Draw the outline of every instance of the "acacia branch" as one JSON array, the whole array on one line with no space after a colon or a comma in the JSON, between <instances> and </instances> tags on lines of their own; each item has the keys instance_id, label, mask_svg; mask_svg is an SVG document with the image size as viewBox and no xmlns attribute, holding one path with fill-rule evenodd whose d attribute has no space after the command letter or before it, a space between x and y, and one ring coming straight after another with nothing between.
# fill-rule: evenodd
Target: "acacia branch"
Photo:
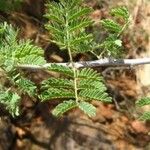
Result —
<instances>
[{"instance_id":1,"label":"acacia branch","mask_svg":"<svg viewBox=\"0 0 150 150\"><path fill-rule=\"evenodd\" d=\"M102 59L91 61L87 61L75 62L74 65L76 68L91 67L108 66L134 66L146 64L150 64L150 58L145 58L129 59L114 59L104 58L106 59ZM39 66L40 65L35 65L25 64L17 66L20 68L27 69L45 69L49 67L53 64L61 65L69 67L71 67L71 63L49 63Z\"/></svg>"}]
</instances>

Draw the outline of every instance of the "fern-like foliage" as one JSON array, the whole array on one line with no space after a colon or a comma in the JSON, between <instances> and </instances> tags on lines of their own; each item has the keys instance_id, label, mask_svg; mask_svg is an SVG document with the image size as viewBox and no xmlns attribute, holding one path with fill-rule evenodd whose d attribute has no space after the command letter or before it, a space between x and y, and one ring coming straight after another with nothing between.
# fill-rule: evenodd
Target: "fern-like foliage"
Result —
<instances>
[{"instance_id":1,"label":"fern-like foliage","mask_svg":"<svg viewBox=\"0 0 150 150\"><path fill-rule=\"evenodd\" d=\"M142 98L136 102L136 104L138 107L142 107L148 105L150 105L150 97L145 97L143 98ZM144 113L139 119L143 121L148 120L150 120L150 111L146 111L148 112L144 112Z\"/></svg>"},{"instance_id":2,"label":"fern-like foliage","mask_svg":"<svg viewBox=\"0 0 150 150\"><path fill-rule=\"evenodd\" d=\"M12 116L19 115L19 107L21 100L21 95L23 94L27 94L32 97L35 96L36 90L36 85L31 81L26 78L25 78L23 73L18 67L19 65L24 64L30 64L41 65L45 63L45 61L43 57L42 58L43 53L42 49L38 47L33 45L31 41L27 40L27 41L18 39L18 31L14 29L11 25L9 25L6 23L0 25L0 54L1 52L0 59L0 76L1 74L0 83L0 88L1 86L0 93L0 103L4 104L8 110L12 115Z\"/></svg>"},{"instance_id":3,"label":"fern-like foliage","mask_svg":"<svg viewBox=\"0 0 150 150\"><path fill-rule=\"evenodd\" d=\"M77 107L77 105L75 101L73 100L67 100L69 101L64 101L56 106L52 113L54 115L58 117L62 116L64 113L76 107Z\"/></svg>"},{"instance_id":4,"label":"fern-like foliage","mask_svg":"<svg viewBox=\"0 0 150 150\"><path fill-rule=\"evenodd\" d=\"M109 96L106 92L106 87L103 82L103 78L97 72L92 69L88 68L85 68L80 70L76 70L76 75L75 79L72 73L71 75L69 71L68 73L68 77L70 78L60 78L58 79L54 78L50 78L42 82L42 92L40 96L39 96L42 101L43 101L55 99L65 100L57 106L56 107L53 111L52 113L56 116L60 116L67 111L73 108L77 107L79 108L90 117L94 116L96 113L96 109L93 105L89 103L93 100L101 101L106 102L111 102L111 98ZM66 70L69 68L67 67L55 65L55 69L58 73L60 69L60 73L63 74L63 72L62 68L64 68L64 75L66 75ZM54 71L53 66L52 64L52 67L48 67L50 71ZM75 81L76 79L76 83L74 83Z\"/></svg>"},{"instance_id":5,"label":"fern-like foliage","mask_svg":"<svg viewBox=\"0 0 150 150\"><path fill-rule=\"evenodd\" d=\"M101 44L98 44L98 46L99 50L93 52L98 56L98 58L105 56L109 55L111 57L117 57L121 55L122 53L121 49L122 47L122 41L120 40L120 36L121 34L126 28L130 20L129 13L126 7L122 6L122 7L113 8L110 12L113 18L111 19L105 19L101 20L101 24L106 31L108 32L108 36L103 40Z\"/></svg>"},{"instance_id":6,"label":"fern-like foliage","mask_svg":"<svg viewBox=\"0 0 150 150\"><path fill-rule=\"evenodd\" d=\"M54 64L49 67L47 71L53 71L61 74L62 76L59 78L52 77L46 80L41 83L41 92L39 97L42 101L53 100L55 99L60 100L60 104L57 105L52 112L56 116L61 116L66 112L72 109L77 107L90 117L96 116L96 110L95 106L91 104L92 100L107 102L111 102L111 98L109 96L106 91L107 90L105 85L103 79L98 72L94 70L89 68L79 69L74 65L73 55L79 53L83 53L91 51L94 54L93 47L95 43L92 35L86 32L86 28L90 25L92 25L92 21L88 17L91 11L91 9L82 5L83 0L61 0L58 2L49 2L47 5L47 12L45 16L48 20L48 22L45 26L47 30L51 33L52 37L51 41L55 43L59 46L61 50L67 50L70 58L68 66L62 66ZM10 113L14 116L19 115L19 107L22 94L27 94L30 96L36 96L36 84L26 78L24 72L18 67L22 64L38 65L42 65L46 63L43 57L43 50L37 46L33 45L31 40L19 40L18 31L14 29L11 25L5 23L0 25L0 78L0 99L0 103L4 104ZM126 8L119 8L117 9L113 9L111 13L117 18L121 18L125 21L123 27L119 22L107 19L102 21L102 24L110 33L109 37L101 44L97 44L100 48L104 48L105 51L100 53L106 53L106 52L110 55L116 55L117 48L121 46L121 42L118 38L123 31L126 26L129 17ZM0 1L7 6L11 1ZM16 2L20 0L15 0Z\"/></svg>"},{"instance_id":7,"label":"fern-like foliage","mask_svg":"<svg viewBox=\"0 0 150 150\"><path fill-rule=\"evenodd\" d=\"M6 71L11 71L11 69L20 64L34 64L41 65L45 63L45 61L43 58L43 51L40 47L33 45L31 41L29 40L26 41L22 40L18 40L18 31L15 31L13 27L12 26L5 23L0 26L4 26L5 28L0 40L2 41L1 44L0 48L1 58L1 64L4 64L0 67L5 68Z\"/></svg>"},{"instance_id":8,"label":"fern-like foliage","mask_svg":"<svg viewBox=\"0 0 150 150\"><path fill-rule=\"evenodd\" d=\"M92 69L88 68L81 69L81 70L77 69L74 65L73 56L71 56L75 53L84 53L92 50L92 46L94 43L92 35L87 33L85 28L91 25L92 21L88 17L89 13L91 12L91 8L83 7L82 4L82 0L60 0L59 3L51 2L47 4L47 12L45 16L49 21L46 25L46 29L49 30L52 35L52 42L56 43L62 50L67 49L70 59L70 66L62 66L54 64L49 67L47 70L57 72L63 75L62 77L58 79L54 78L50 78L46 80L41 83L41 90L42 92L40 96L39 96L42 101L57 99L63 101L55 107L52 113L56 116L60 116L67 111L73 108L77 107L90 117L96 115L96 109L90 102L93 100L108 102L111 102L111 99L106 92L106 87L103 82L103 78L97 72Z\"/></svg>"},{"instance_id":9,"label":"fern-like foliage","mask_svg":"<svg viewBox=\"0 0 150 150\"><path fill-rule=\"evenodd\" d=\"M0 103L4 104L6 107L6 108L13 117L18 116L19 114L19 110L20 98L21 98L18 94L14 92L10 92L9 90L2 90L1 88L0 95Z\"/></svg>"},{"instance_id":10,"label":"fern-like foliage","mask_svg":"<svg viewBox=\"0 0 150 150\"><path fill-rule=\"evenodd\" d=\"M23 77L19 77L19 79L15 80L15 85L20 88L21 93L25 93L26 95L26 93L30 96L32 97L35 96L36 92L36 85L34 84L35 83Z\"/></svg>"},{"instance_id":11,"label":"fern-like foliage","mask_svg":"<svg viewBox=\"0 0 150 150\"><path fill-rule=\"evenodd\" d=\"M93 40L92 35L85 32L85 27L89 26L92 22L88 17L88 16L91 11L91 9L87 7L83 7L81 3L83 1L79 0L61 0L59 3L53 2L48 3L47 6L48 10L45 16L45 17L49 19L49 21L46 25L46 29L50 31L50 33L52 33L53 40L52 41L60 46L61 49L68 49L68 44L72 51L72 53L79 53L79 52L83 53L91 50L91 44L90 44Z\"/></svg>"},{"instance_id":12,"label":"fern-like foliage","mask_svg":"<svg viewBox=\"0 0 150 150\"><path fill-rule=\"evenodd\" d=\"M74 73L72 69L68 67L63 66L61 65L59 66L55 64L52 64L51 67L48 68L48 70L56 72L63 74L64 74L69 77L73 77Z\"/></svg>"},{"instance_id":13,"label":"fern-like foliage","mask_svg":"<svg viewBox=\"0 0 150 150\"><path fill-rule=\"evenodd\" d=\"M79 108L86 114L90 117L92 117L96 115L96 108L91 104L87 102L83 101L81 101L78 105Z\"/></svg>"}]
</instances>

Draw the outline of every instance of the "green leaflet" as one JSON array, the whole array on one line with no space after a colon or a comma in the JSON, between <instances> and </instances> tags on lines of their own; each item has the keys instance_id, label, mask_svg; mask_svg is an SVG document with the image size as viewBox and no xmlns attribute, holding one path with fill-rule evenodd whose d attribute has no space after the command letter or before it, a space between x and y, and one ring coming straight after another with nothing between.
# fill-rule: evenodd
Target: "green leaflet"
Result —
<instances>
[{"instance_id":1,"label":"green leaflet","mask_svg":"<svg viewBox=\"0 0 150 150\"><path fill-rule=\"evenodd\" d=\"M150 97L145 97L143 98L142 98L136 102L136 105L140 107L147 105L149 105L150 103Z\"/></svg>"},{"instance_id":2,"label":"green leaflet","mask_svg":"<svg viewBox=\"0 0 150 150\"><path fill-rule=\"evenodd\" d=\"M1 34L2 36L5 31L5 26L0 26L0 36L1 38Z\"/></svg>"},{"instance_id":3,"label":"green leaflet","mask_svg":"<svg viewBox=\"0 0 150 150\"><path fill-rule=\"evenodd\" d=\"M62 88L53 88L49 87L48 89L43 91L41 95L39 96L40 100L41 98L43 102L44 101L52 99L63 99L66 98L64 99L69 98L75 98L75 95L73 91L64 89Z\"/></svg>"},{"instance_id":4,"label":"green leaflet","mask_svg":"<svg viewBox=\"0 0 150 150\"><path fill-rule=\"evenodd\" d=\"M121 31L122 27L117 23L112 20L109 19L105 19L101 21L102 26L108 30L108 31L118 33Z\"/></svg>"},{"instance_id":5,"label":"green leaflet","mask_svg":"<svg viewBox=\"0 0 150 150\"><path fill-rule=\"evenodd\" d=\"M71 68L60 65L54 64L52 64L49 68L48 66L48 70L53 71L66 75L70 77L73 77L73 70Z\"/></svg>"},{"instance_id":6,"label":"green leaflet","mask_svg":"<svg viewBox=\"0 0 150 150\"><path fill-rule=\"evenodd\" d=\"M43 16L47 18L50 20L52 20L58 23L64 23L64 21L63 20L59 18L60 17L52 14L53 13L49 13ZM48 27L50 26L46 26L48 28L46 29L50 29Z\"/></svg>"},{"instance_id":7,"label":"green leaflet","mask_svg":"<svg viewBox=\"0 0 150 150\"><path fill-rule=\"evenodd\" d=\"M67 0L68 2L69 3L70 3L68 7L69 7L69 10L71 10L75 9L75 11L77 7L79 10L79 6L82 4L80 3L84 0ZM73 12L73 14L74 14L74 13Z\"/></svg>"},{"instance_id":8,"label":"green leaflet","mask_svg":"<svg viewBox=\"0 0 150 150\"><path fill-rule=\"evenodd\" d=\"M19 41L18 42L18 49L19 49L21 50L17 50L15 56L18 57L25 57L27 54L41 56L43 55L43 49L35 45L33 45L32 41L28 40L24 41L25 40L21 40Z\"/></svg>"},{"instance_id":9,"label":"green leaflet","mask_svg":"<svg viewBox=\"0 0 150 150\"><path fill-rule=\"evenodd\" d=\"M42 87L45 88L53 87L56 88L66 88L73 89L74 87L73 81L72 80L64 79L59 78L59 79L54 78L50 78L48 79L43 81L42 83Z\"/></svg>"},{"instance_id":10,"label":"green leaflet","mask_svg":"<svg viewBox=\"0 0 150 150\"><path fill-rule=\"evenodd\" d=\"M94 43L92 34L86 34L84 30L80 32L79 32L77 36L76 37L76 33L70 40L70 48L72 49L72 53L84 53L90 51L91 51L92 47L92 45L93 41Z\"/></svg>"},{"instance_id":11,"label":"green leaflet","mask_svg":"<svg viewBox=\"0 0 150 150\"><path fill-rule=\"evenodd\" d=\"M121 17L126 20L130 19L129 18L129 13L126 7L122 6L123 7L119 7L111 9L111 15L113 15L117 17Z\"/></svg>"},{"instance_id":12,"label":"green leaflet","mask_svg":"<svg viewBox=\"0 0 150 150\"><path fill-rule=\"evenodd\" d=\"M31 81L25 78L21 77L16 81L15 82L16 84L23 93L26 93L30 96L35 96L36 91L36 87L34 83Z\"/></svg>"},{"instance_id":13,"label":"green leaflet","mask_svg":"<svg viewBox=\"0 0 150 150\"><path fill-rule=\"evenodd\" d=\"M103 89L105 91L107 89L105 85L101 82L100 81L96 81L89 79L81 79L78 83L78 89Z\"/></svg>"},{"instance_id":14,"label":"green leaflet","mask_svg":"<svg viewBox=\"0 0 150 150\"><path fill-rule=\"evenodd\" d=\"M64 36L64 32L62 31L63 30L57 27L49 24L45 26L47 30L49 30L53 32L53 34L57 34L63 36Z\"/></svg>"},{"instance_id":15,"label":"green leaflet","mask_svg":"<svg viewBox=\"0 0 150 150\"><path fill-rule=\"evenodd\" d=\"M115 45L119 46L120 48L122 45L122 41L118 39L114 41Z\"/></svg>"},{"instance_id":16,"label":"green leaflet","mask_svg":"<svg viewBox=\"0 0 150 150\"><path fill-rule=\"evenodd\" d=\"M89 8L83 8L75 12L73 12L71 16L70 15L68 21L69 19L69 22L73 20L78 19L78 18L86 15L90 13L91 11L91 9Z\"/></svg>"},{"instance_id":17,"label":"green leaflet","mask_svg":"<svg viewBox=\"0 0 150 150\"><path fill-rule=\"evenodd\" d=\"M3 69L5 69L5 71L9 72L14 69L15 61L14 59L10 59L6 58L8 59L3 60L2 65Z\"/></svg>"},{"instance_id":18,"label":"green leaflet","mask_svg":"<svg viewBox=\"0 0 150 150\"><path fill-rule=\"evenodd\" d=\"M30 42L32 41L26 41L21 43L20 41L17 51L16 49L16 54L15 56L18 60L19 63L24 64L30 64L41 65L46 63L46 62L43 57L43 50L39 47L35 46Z\"/></svg>"},{"instance_id":19,"label":"green leaflet","mask_svg":"<svg viewBox=\"0 0 150 150\"><path fill-rule=\"evenodd\" d=\"M73 100L67 100L69 101L64 101L56 106L52 112L53 115L57 117L61 116L66 112L76 107L77 107L77 105L75 101Z\"/></svg>"},{"instance_id":20,"label":"green leaflet","mask_svg":"<svg viewBox=\"0 0 150 150\"><path fill-rule=\"evenodd\" d=\"M78 106L82 111L90 117L94 117L96 114L96 108L91 104L87 102L86 102L83 101L79 103Z\"/></svg>"},{"instance_id":21,"label":"green leaflet","mask_svg":"<svg viewBox=\"0 0 150 150\"><path fill-rule=\"evenodd\" d=\"M73 46L80 44L80 42L84 41L85 40L90 40L92 36L93 35L88 34L90 35L85 35L84 37L84 35L79 37L75 39L70 42L70 45Z\"/></svg>"},{"instance_id":22,"label":"green leaflet","mask_svg":"<svg viewBox=\"0 0 150 150\"><path fill-rule=\"evenodd\" d=\"M150 97L144 97L142 98L136 102L136 104L138 107L147 106L145 105L150 105ZM143 121L148 120L150 120L150 112L144 112L140 117L139 119Z\"/></svg>"},{"instance_id":23,"label":"green leaflet","mask_svg":"<svg viewBox=\"0 0 150 150\"><path fill-rule=\"evenodd\" d=\"M45 64L46 61L44 60L42 56L30 55L28 56L26 56L20 59L20 64L24 64L37 65L41 65Z\"/></svg>"},{"instance_id":24,"label":"green leaflet","mask_svg":"<svg viewBox=\"0 0 150 150\"><path fill-rule=\"evenodd\" d=\"M116 35L112 34L111 34L98 46L102 49L105 49L106 53L107 53L111 56L117 57L118 55L119 57L122 51L121 48L122 47L122 43L118 38Z\"/></svg>"},{"instance_id":25,"label":"green leaflet","mask_svg":"<svg viewBox=\"0 0 150 150\"><path fill-rule=\"evenodd\" d=\"M148 120L150 120L150 112L143 112L145 113L141 116L140 116L139 120L143 121Z\"/></svg>"},{"instance_id":26,"label":"green leaflet","mask_svg":"<svg viewBox=\"0 0 150 150\"><path fill-rule=\"evenodd\" d=\"M90 68L83 68L85 69L80 69L82 70L78 71L77 76L77 78L81 78L86 79L84 78L88 79L92 79L95 80L102 81L102 77L94 70Z\"/></svg>"},{"instance_id":27,"label":"green leaflet","mask_svg":"<svg viewBox=\"0 0 150 150\"><path fill-rule=\"evenodd\" d=\"M82 27L83 28L84 28L90 25L91 23L92 25L92 21L88 19L83 19L85 20L81 20L83 21L79 23L72 23L70 27L69 26L69 30L70 34L71 32L80 31ZM82 39L82 41L83 41L83 40Z\"/></svg>"},{"instance_id":28,"label":"green leaflet","mask_svg":"<svg viewBox=\"0 0 150 150\"><path fill-rule=\"evenodd\" d=\"M63 19L62 15L64 12L64 10L62 4L54 2L49 2L46 4L47 10L47 14L46 12L45 17L50 14L52 14L56 16L61 20L64 21L64 17Z\"/></svg>"},{"instance_id":29,"label":"green leaflet","mask_svg":"<svg viewBox=\"0 0 150 150\"><path fill-rule=\"evenodd\" d=\"M19 114L19 109L20 97L17 93L13 93L8 91L1 91L0 94L0 103L4 104L6 107L6 108L13 117L20 115Z\"/></svg>"},{"instance_id":30,"label":"green leaflet","mask_svg":"<svg viewBox=\"0 0 150 150\"><path fill-rule=\"evenodd\" d=\"M79 96L85 99L86 100L96 100L106 102L111 102L111 99L105 91L104 89L84 89L86 90L81 90L79 94Z\"/></svg>"}]
</instances>

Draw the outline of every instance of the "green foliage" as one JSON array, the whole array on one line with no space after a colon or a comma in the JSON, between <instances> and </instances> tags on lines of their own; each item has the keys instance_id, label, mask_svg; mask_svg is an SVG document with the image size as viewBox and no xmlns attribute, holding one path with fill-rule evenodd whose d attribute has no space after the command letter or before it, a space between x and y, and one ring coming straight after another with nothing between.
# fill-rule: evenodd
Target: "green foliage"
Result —
<instances>
[{"instance_id":1,"label":"green foliage","mask_svg":"<svg viewBox=\"0 0 150 150\"><path fill-rule=\"evenodd\" d=\"M87 102L82 101L78 104L79 106L78 107L86 114L90 117L94 117L96 114L96 108L91 104Z\"/></svg>"},{"instance_id":2,"label":"green foliage","mask_svg":"<svg viewBox=\"0 0 150 150\"><path fill-rule=\"evenodd\" d=\"M43 55L43 51L40 47L34 46L30 40L25 41L23 40L18 40L18 31L15 31L13 27L12 26L5 23L0 25L5 27L5 32L4 30L3 34L1 38L1 42L2 41L0 46L1 60L1 67L7 71L11 71L16 65L23 64L30 64L41 65L45 63L45 61L42 56Z\"/></svg>"},{"instance_id":3,"label":"green foliage","mask_svg":"<svg viewBox=\"0 0 150 150\"><path fill-rule=\"evenodd\" d=\"M121 31L121 26L117 23L114 21L110 19L105 19L101 21L103 27L109 31L111 32L118 33Z\"/></svg>"},{"instance_id":4,"label":"green foliage","mask_svg":"<svg viewBox=\"0 0 150 150\"><path fill-rule=\"evenodd\" d=\"M1 90L0 93L0 103L4 104L6 107L6 108L13 117L17 116L19 115L19 111L20 97L17 93L13 92L8 91L10 90L5 91Z\"/></svg>"},{"instance_id":5,"label":"green foliage","mask_svg":"<svg viewBox=\"0 0 150 150\"><path fill-rule=\"evenodd\" d=\"M122 41L120 40L120 36L122 33L126 28L130 20L129 16L129 12L128 12L127 8L122 6L122 7L113 8L110 13L111 14L113 18L111 19L105 19L101 20L101 24L106 31L108 32L108 36L101 42L103 43L97 44L99 45L95 46L101 50L93 51L98 58L109 55L109 57L117 57L121 55L122 53L122 49L121 51L122 45Z\"/></svg>"},{"instance_id":6,"label":"green foliage","mask_svg":"<svg viewBox=\"0 0 150 150\"><path fill-rule=\"evenodd\" d=\"M75 101L73 100L67 100L69 101L64 101L56 106L54 110L52 112L53 115L58 117L61 116L66 112L76 107L77 105Z\"/></svg>"},{"instance_id":7,"label":"green foliage","mask_svg":"<svg viewBox=\"0 0 150 150\"><path fill-rule=\"evenodd\" d=\"M110 36L106 38L105 41L102 42L99 46L100 49L104 49L102 50L110 56L113 57L118 57L116 56L120 55L121 51L122 43L121 39L120 41L117 36L113 34L110 34L112 35L108 35Z\"/></svg>"},{"instance_id":8,"label":"green foliage","mask_svg":"<svg viewBox=\"0 0 150 150\"><path fill-rule=\"evenodd\" d=\"M148 120L150 120L150 112L143 112L145 113L141 116L140 116L139 120L143 121Z\"/></svg>"},{"instance_id":9,"label":"green foliage","mask_svg":"<svg viewBox=\"0 0 150 150\"><path fill-rule=\"evenodd\" d=\"M149 105L150 103L150 97L145 97L143 98L142 98L136 102L136 105L142 107L142 106Z\"/></svg>"},{"instance_id":10,"label":"green foliage","mask_svg":"<svg viewBox=\"0 0 150 150\"><path fill-rule=\"evenodd\" d=\"M59 66L55 64L52 64L49 68L48 66L48 70L56 72L63 74L64 74L69 77L73 77L73 73L74 74L72 69L71 68L60 65Z\"/></svg>"},{"instance_id":11,"label":"green foliage","mask_svg":"<svg viewBox=\"0 0 150 150\"><path fill-rule=\"evenodd\" d=\"M117 35L119 34L120 36L120 34L128 22L129 20L129 13L126 7L116 7L118 8L113 8L110 13L112 16L116 17L117 19L115 19L114 17L113 21L112 19L104 19L101 21L102 25L104 28L112 33L117 33ZM122 24L117 20L118 19L122 19L122 20L124 23Z\"/></svg>"},{"instance_id":12,"label":"green foliage","mask_svg":"<svg viewBox=\"0 0 150 150\"><path fill-rule=\"evenodd\" d=\"M56 99L62 101L53 109L52 114L58 117L70 110L77 107L90 117L96 116L96 107L90 102L93 100L105 102L111 102L111 99L106 91L107 89L101 76L95 71L89 68L85 68L80 70L75 67L72 54L79 53L92 52L99 58L106 55L113 57L118 57L122 46L122 42L119 38L122 32L124 31L128 24L130 19L128 10L124 7L113 8L110 13L114 19L105 19L101 21L102 26L108 31L108 35L102 43L98 44L94 42L92 34L86 33L86 28L92 24L92 21L87 17L91 13L91 9L82 5L82 0L60 0L60 3L52 2L47 3L47 12L45 16L48 20L48 22L45 26L48 31L52 34L52 42L56 43L62 50L68 50L70 61L67 67L59 65L53 64L48 68L48 71L52 71L62 74L61 78L56 78L52 77L46 80L41 83L41 92L38 97L43 101L52 100ZM18 30L16 30L10 25L6 23L0 25L0 103L4 105L9 112L14 117L19 115L20 113L19 107L21 103L21 97L23 94L27 94L32 97L37 96L37 88L35 83L26 78L25 75L19 66L24 64L29 65L44 65L46 62L43 57L43 51L40 47L33 45L31 40L19 40L18 34ZM8 12L18 8L22 0L0 0L0 11ZM137 102L136 105L141 107L150 104L150 98L143 98ZM140 118L140 120L150 120L150 112L145 112ZM95 47L101 49L96 52Z\"/></svg>"},{"instance_id":13,"label":"green foliage","mask_svg":"<svg viewBox=\"0 0 150 150\"><path fill-rule=\"evenodd\" d=\"M89 43L91 43L93 40L92 35L85 32L85 27L89 27L87 26L91 25L92 21L87 17L91 11L91 9L86 7L83 7L81 4L82 1L80 0L64 0L66 1L61 0L59 3L53 2L49 2L47 5L48 10L45 16L49 21L50 22L46 24L46 29L50 31L50 33L52 33L53 40L51 41L59 45L61 49L67 49L68 45L73 53L83 53L91 50L91 47Z\"/></svg>"},{"instance_id":14,"label":"green foliage","mask_svg":"<svg viewBox=\"0 0 150 150\"><path fill-rule=\"evenodd\" d=\"M88 79L88 80L92 79L94 82L94 80L101 81L102 79L101 75L100 77L98 73L97 75L97 72L92 69L88 68L84 68L82 69L79 71L78 71L77 75L78 73L78 78L84 79Z\"/></svg>"},{"instance_id":15,"label":"green foliage","mask_svg":"<svg viewBox=\"0 0 150 150\"><path fill-rule=\"evenodd\" d=\"M104 83L103 79L98 72L90 68L77 69L74 63L73 55L78 53L93 52L93 47L96 43L94 42L92 34L86 33L86 28L91 25L92 25L92 21L88 17L91 11L91 9L82 5L82 0L61 0L58 2L49 2L47 5L47 12L45 16L48 20L48 22L45 26L47 30L51 33L52 37L51 41L55 43L59 46L61 50L67 50L69 55L70 59L67 66L52 64L46 71L58 72L61 76L60 78L51 77L41 82L41 87L39 92L41 92L38 96L41 101L56 100L60 100L60 103L53 109L52 114L56 116L62 116L66 112L72 109L77 107L90 117L96 116L96 109L92 103L91 104L92 100L100 101L105 102L111 102L111 98L109 96L106 91L107 89ZM18 67L24 64L29 65L43 65L46 63L43 57L43 50L37 46L33 45L31 40L19 40L18 33L11 25L5 23L0 25L0 74L4 80L0 82L0 103L4 104L10 113L14 116L19 115L19 106L21 102L21 97L23 94L27 94L32 97L37 95L36 93L37 89L36 84L26 78L24 72ZM101 21L102 25L111 33L109 35L102 44L98 44L99 48L103 49L101 55L106 53L109 55L114 56L118 55L118 49L123 45L119 39L120 34L122 33L126 26L129 18L128 12L125 7L120 8L111 10L111 14L115 16L115 20L106 19ZM116 19L120 18L124 20L124 25L120 24ZM8 1L0 1L7 6Z\"/></svg>"},{"instance_id":16,"label":"green foliage","mask_svg":"<svg viewBox=\"0 0 150 150\"><path fill-rule=\"evenodd\" d=\"M20 77L19 79L15 81L15 84L20 88L21 92L26 94L27 92L28 95L33 97L34 95L35 97L36 89L36 85L31 81L23 77Z\"/></svg>"},{"instance_id":17,"label":"green foliage","mask_svg":"<svg viewBox=\"0 0 150 150\"><path fill-rule=\"evenodd\" d=\"M142 98L136 102L136 104L138 107L147 106L145 105L150 105L150 97L145 97L143 98ZM150 112L144 112L144 113L139 119L143 121L148 120L150 120Z\"/></svg>"},{"instance_id":18,"label":"green foliage","mask_svg":"<svg viewBox=\"0 0 150 150\"><path fill-rule=\"evenodd\" d=\"M74 92L70 90L62 88L55 88L51 87L49 88L44 90L42 94L41 93L40 97L43 101L51 99L62 99L67 98L65 99L70 98L68 99L72 98L75 98Z\"/></svg>"},{"instance_id":19,"label":"green foliage","mask_svg":"<svg viewBox=\"0 0 150 150\"><path fill-rule=\"evenodd\" d=\"M48 70L56 72L62 75L59 79L54 78L50 78L46 80L41 83L41 93L39 97L42 101L46 101L51 99L58 99L63 101L55 107L53 113L56 116L60 116L67 111L77 106L80 109L90 117L96 115L96 109L93 105L89 103L93 100L101 101L106 102L111 102L111 99L106 92L106 87L101 76L94 70L89 68L85 68L80 70L75 67L74 64L72 55L75 53L84 53L93 50L93 46L95 43L91 34L86 33L86 29L92 22L88 17L92 9L82 6L82 0L60 0L60 3L52 2L47 3L47 12L45 16L49 21L46 25L46 29L52 34L52 42L56 43L62 50L67 49L70 59L70 61L67 66L68 67L54 64L49 67ZM112 47L118 48L121 44L121 43L117 37L115 41L112 33L112 37L103 44L106 48L112 49ZM122 29L120 25L110 20L107 23L106 20L102 22L110 29L110 21L111 23L111 31L117 33Z\"/></svg>"},{"instance_id":20,"label":"green foliage","mask_svg":"<svg viewBox=\"0 0 150 150\"><path fill-rule=\"evenodd\" d=\"M107 89L105 87L103 90L103 88L100 89L95 89L97 90L93 89L87 89L80 91L79 96L83 98L81 99L90 100L96 100L106 102L111 102L111 98L109 97L107 93L105 93L104 89Z\"/></svg>"},{"instance_id":21,"label":"green foliage","mask_svg":"<svg viewBox=\"0 0 150 150\"><path fill-rule=\"evenodd\" d=\"M22 64L28 64L41 65L45 63L45 61L43 57L42 58L43 53L42 49L38 47L33 45L31 41L27 40L27 41L18 39L18 31L16 31L12 26L5 23L0 25L0 54L1 52L0 59L0 74L2 74L2 78L0 80L1 85L0 98L0 103L4 104L8 110L12 115L13 116L19 115L19 105L21 101L21 95L23 94L27 94L30 96L35 96L36 91L36 87L34 83L26 78L22 76L24 76L24 75L22 71L18 69L18 66Z\"/></svg>"},{"instance_id":22,"label":"green foliage","mask_svg":"<svg viewBox=\"0 0 150 150\"><path fill-rule=\"evenodd\" d=\"M110 15L112 15L119 18L125 19L127 22L129 18L129 13L126 7L122 6L122 7L113 8L110 13L112 14Z\"/></svg>"},{"instance_id":23,"label":"green foliage","mask_svg":"<svg viewBox=\"0 0 150 150\"><path fill-rule=\"evenodd\" d=\"M103 82L103 78L95 71L89 68L85 68L80 70L76 70L76 76L74 79L72 75L70 77L70 70L69 73L69 79L63 78L58 78L60 79L54 78L50 78L42 82L42 92L40 96L39 96L42 101L46 101L52 99L56 99L65 100L57 106L56 107L53 112L53 114L57 116L61 115L67 111L68 110L72 109L72 106L78 107L83 111L89 116L91 117L95 115L96 114L95 107L87 102L85 101L99 100L97 101L111 102L111 99L106 92L106 87ZM59 66L55 64L55 68L55 69L58 73L60 69L60 73L66 75L66 70L69 68L64 66ZM49 70L52 70L53 68L54 67L52 64L52 69L49 66ZM71 104L66 102L70 101L71 100ZM74 82L74 81L76 80L76 86ZM67 107L67 110L64 109ZM71 70L71 68L68 69ZM64 68L64 73L63 71ZM77 96L76 94L77 91Z\"/></svg>"}]
</instances>

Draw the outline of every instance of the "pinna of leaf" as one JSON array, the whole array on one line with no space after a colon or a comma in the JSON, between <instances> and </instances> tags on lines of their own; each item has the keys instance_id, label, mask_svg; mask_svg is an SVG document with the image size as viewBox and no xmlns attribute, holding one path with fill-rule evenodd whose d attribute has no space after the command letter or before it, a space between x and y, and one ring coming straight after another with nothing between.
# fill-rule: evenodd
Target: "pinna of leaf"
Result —
<instances>
[{"instance_id":1,"label":"pinna of leaf","mask_svg":"<svg viewBox=\"0 0 150 150\"><path fill-rule=\"evenodd\" d=\"M53 77L43 81L42 83L42 87L43 91L40 96L41 100L46 101L50 99L65 99L62 103L58 104L54 109L52 113L56 116L60 116L67 111L77 107L90 117L94 116L96 113L96 109L90 102L93 100L108 102L111 102L111 99L106 92L106 88L103 82L103 78L95 71L94 70L89 68L85 68L80 70L77 70L76 77L77 82L76 83L77 91L77 95L78 101L76 101L76 97L74 91L75 91L73 70L71 70L67 72L68 68L63 66L52 65L49 69L50 70L58 72L63 74L64 73L66 77L68 76L69 78L60 78L58 79Z\"/></svg>"},{"instance_id":2,"label":"pinna of leaf","mask_svg":"<svg viewBox=\"0 0 150 150\"><path fill-rule=\"evenodd\" d=\"M43 51L40 47L32 45L32 41L28 40L27 41L23 40L18 40L18 31L14 29L13 25L9 25L5 22L6 23L0 24L0 28L2 32L0 32L0 54L1 52L0 59L0 73L3 72L5 79L3 82L0 82L0 103L3 104L10 114L14 117L19 115L20 113L20 109L21 97L24 93L32 97L34 97L36 92L37 87L36 87L35 83L34 83L25 77L24 73L19 69L18 69L17 65L22 64L33 64L37 65L37 64L41 65L46 63L43 56ZM4 83L9 83L9 88L7 84Z\"/></svg>"}]
</instances>

